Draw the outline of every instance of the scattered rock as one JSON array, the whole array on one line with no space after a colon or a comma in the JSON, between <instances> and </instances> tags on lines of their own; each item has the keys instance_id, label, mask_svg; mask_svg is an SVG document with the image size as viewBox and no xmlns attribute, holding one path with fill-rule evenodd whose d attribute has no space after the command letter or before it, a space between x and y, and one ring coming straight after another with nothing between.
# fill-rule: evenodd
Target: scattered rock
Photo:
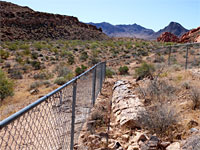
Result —
<instances>
[{"instance_id":1,"label":"scattered rock","mask_svg":"<svg viewBox=\"0 0 200 150\"><path fill-rule=\"evenodd\" d=\"M194 127L198 126L198 122L194 120L190 120L188 124L187 125L189 129Z\"/></svg>"},{"instance_id":2,"label":"scattered rock","mask_svg":"<svg viewBox=\"0 0 200 150\"><path fill-rule=\"evenodd\" d=\"M191 128L190 131L190 133L195 133L199 131L199 130L195 128Z\"/></svg>"},{"instance_id":3,"label":"scattered rock","mask_svg":"<svg viewBox=\"0 0 200 150\"><path fill-rule=\"evenodd\" d=\"M175 142L171 144L165 149L168 150L180 150L180 143L179 142Z\"/></svg>"},{"instance_id":4,"label":"scattered rock","mask_svg":"<svg viewBox=\"0 0 200 150\"><path fill-rule=\"evenodd\" d=\"M39 92L39 90L37 89L32 89L31 91L30 89L30 94L33 95L37 95Z\"/></svg>"}]
</instances>

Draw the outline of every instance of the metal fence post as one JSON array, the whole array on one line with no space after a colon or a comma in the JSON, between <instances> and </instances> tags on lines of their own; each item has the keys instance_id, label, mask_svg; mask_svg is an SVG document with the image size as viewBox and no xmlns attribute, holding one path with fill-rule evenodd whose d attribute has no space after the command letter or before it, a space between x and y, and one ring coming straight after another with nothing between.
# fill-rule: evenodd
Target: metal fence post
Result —
<instances>
[{"instance_id":1,"label":"metal fence post","mask_svg":"<svg viewBox=\"0 0 200 150\"><path fill-rule=\"evenodd\" d=\"M171 63L171 46L169 46L169 50L168 59L168 67Z\"/></svg>"},{"instance_id":2,"label":"metal fence post","mask_svg":"<svg viewBox=\"0 0 200 150\"><path fill-rule=\"evenodd\" d=\"M60 105L62 105L62 89L60 92Z\"/></svg>"},{"instance_id":3,"label":"metal fence post","mask_svg":"<svg viewBox=\"0 0 200 150\"><path fill-rule=\"evenodd\" d=\"M104 81L106 77L106 60L104 63Z\"/></svg>"},{"instance_id":4,"label":"metal fence post","mask_svg":"<svg viewBox=\"0 0 200 150\"><path fill-rule=\"evenodd\" d=\"M100 74L101 72L100 77L100 88L99 86L100 90L99 88L100 94L101 92L103 80L103 63L99 64L101 65Z\"/></svg>"},{"instance_id":5,"label":"metal fence post","mask_svg":"<svg viewBox=\"0 0 200 150\"><path fill-rule=\"evenodd\" d=\"M92 81L93 79L92 84L92 101L93 107L95 103L95 99L96 85L96 66L93 71L93 77Z\"/></svg>"},{"instance_id":6,"label":"metal fence post","mask_svg":"<svg viewBox=\"0 0 200 150\"><path fill-rule=\"evenodd\" d=\"M74 132L75 118L75 112L76 98L76 93L77 85L77 81L76 79L73 83L73 95L72 110L72 114L71 129L71 137L70 150L73 150L74 144Z\"/></svg>"},{"instance_id":7,"label":"metal fence post","mask_svg":"<svg viewBox=\"0 0 200 150\"><path fill-rule=\"evenodd\" d=\"M187 47L186 52L186 61L185 66L185 70L187 70L188 60L188 45L185 47Z\"/></svg>"}]
</instances>

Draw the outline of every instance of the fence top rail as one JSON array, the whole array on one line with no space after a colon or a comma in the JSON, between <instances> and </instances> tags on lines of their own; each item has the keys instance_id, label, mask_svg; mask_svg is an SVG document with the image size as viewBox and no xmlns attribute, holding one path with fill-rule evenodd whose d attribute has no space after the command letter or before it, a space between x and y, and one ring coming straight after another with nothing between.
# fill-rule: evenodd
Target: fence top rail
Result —
<instances>
[{"instance_id":1,"label":"fence top rail","mask_svg":"<svg viewBox=\"0 0 200 150\"><path fill-rule=\"evenodd\" d=\"M48 98L61 90L74 82L91 71L98 66L103 63L106 63L104 62L100 62L96 64L86 71L78 76L75 77L71 80L67 82L53 91L42 97L37 100L29 105L23 108L17 112L12 115L1 121L0 122L0 129L1 129L10 123L18 118L32 109L41 103L48 99Z\"/></svg>"},{"instance_id":2,"label":"fence top rail","mask_svg":"<svg viewBox=\"0 0 200 150\"><path fill-rule=\"evenodd\" d=\"M196 45L200 45L200 42L196 42L198 43L191 43L179 44L173 45L165 46L159 47L162 48L174 47L185 46Z\"/></svg>"}]
</instances>

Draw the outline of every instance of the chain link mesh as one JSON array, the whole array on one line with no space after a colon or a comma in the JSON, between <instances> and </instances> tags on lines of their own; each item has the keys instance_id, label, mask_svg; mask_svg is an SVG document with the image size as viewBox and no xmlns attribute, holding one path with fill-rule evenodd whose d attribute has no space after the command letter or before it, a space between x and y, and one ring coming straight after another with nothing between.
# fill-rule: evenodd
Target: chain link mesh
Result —
<instances>
[{"instance_id":1,"label":"chain link mesh","mask_svg":"<svg viewBox=\"0 0 200 150\"><path fill-rule=\"evenodd\" d=\"M105 63L100 63L86 73L79 77L76 77L74 81L77 83L76 95L75 116L75 121L72 125L72 114L73 90L73 82L70 82L70 84L59 90L57 90L50 96L46 98L39 104L37 104L28 110L28 112L22 114L14 117L9 123L5 125L1 123L0 128L0 150L20 150L24 149L33 150L66 150L70 149L72 134L74 135L74 142L72 142L73 146L78 142L78 138L81 131L83 125L87 118L91 108L93 107L92 98L92 91L93 85L92 80L94 75L93 71L96 67L96 91L95 96L97 96L100 90L100 78L104 79L105 72L103 75L100 74L106 71L100 69L105 69ZM72 126L74 126L74 133L71 133Z\"/></svg>"}]
</instances>

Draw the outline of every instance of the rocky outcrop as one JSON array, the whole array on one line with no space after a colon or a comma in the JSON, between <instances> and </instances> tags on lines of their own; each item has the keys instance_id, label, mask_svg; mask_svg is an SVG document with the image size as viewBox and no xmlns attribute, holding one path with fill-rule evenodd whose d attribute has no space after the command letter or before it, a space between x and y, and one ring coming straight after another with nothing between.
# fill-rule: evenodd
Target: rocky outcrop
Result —
<instances>
[{"instance_id":1,"label":"rocky outcrop","mask_svg":"<svg viewBox=\"0 0 200 150\"><path fill-rule=\"evenodd\" d=\"M139 119L140 117L140 113L138 112L145 111L144 105L143 104L137 96L133 94L131 90L130 91L131 85L130 86L129 82L120 80L116 82L113 88L112 107L112 111L114 115L116 118L116 122L117 122L122 126L126 125L130 125L132 127L140 127Z\"/></svg>"},{"instance_id":2,"label":"rocky outcrop","mask_svg":"<svg viewBox=\"0 0 200 150\"><path fill-rule=\"evenodd\" d=\"M178 42L179 40L179 38L175 35L169 32L165 32L161 34L157 39L158 42Z\"/></svg>"},{"instance_id":3,"label":"rocky outcrop","mask_svg":"<svg viewBox=\"0 0 200 150\"><path fill-rule=\"evenodd\" d=\"M198 27L198 28L190 30L190 31L181 36L180 41L182 43L196 42L200 42L200 27Z\"/></svg>"},{"instance_id":4,"label":"rocky outcrop","mask_svg":"<svg viewBox=\"0 0 200 150\"><path fill-rule=\"evenodd\" d=\"M102 33L101 29L98 29L94 26L82 23L75 17L55 14L46 13L40 12L36 12L31 9L27 7L22 7L8 2L0 1L0 19L1 17L0 23L1 39L2 41L11 40L20 40L18 39L27 40L31 40L54 39L63 39L72 40L76 39L83 40L103 40L109 38L103 33Z\"/></svg>"}]
</instances>

